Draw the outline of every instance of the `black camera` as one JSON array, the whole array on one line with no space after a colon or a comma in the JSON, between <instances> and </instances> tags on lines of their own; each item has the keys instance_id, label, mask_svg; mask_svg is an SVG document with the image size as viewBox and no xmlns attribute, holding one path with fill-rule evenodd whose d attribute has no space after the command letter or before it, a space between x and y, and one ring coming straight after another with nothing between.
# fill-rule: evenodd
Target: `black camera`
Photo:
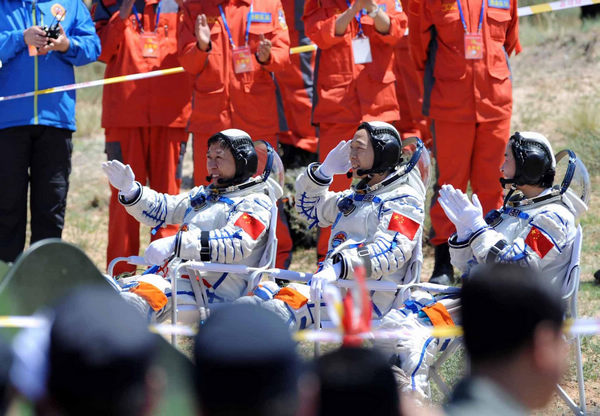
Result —
<instances>
[{"instance_id":1,"label":"black camera","mask_svg":"<svg viewBox=\"0 0 600 416\"><path fill-rule=\"evenodd\" d=\"M42 29L45 33L48 39L47 44L50 44L51 39L58 39L60 32L59 24L63 19L66 11L62 13L57 13L49 26L43 26Z\"/></svg>"},{"instance_id":2,"label":"black camera","mask_svg":"<svg viewBox=\"0 0 600 416\"><path fill-rule=\"evenodd\" d=\"M50 39L58 39L58 38L60 34L60 30L57 22L56 25L52 26L43 26L42 29L46 34L46 36L48 39L47 43L50 44Z\"/></svg>"}]
</instances>

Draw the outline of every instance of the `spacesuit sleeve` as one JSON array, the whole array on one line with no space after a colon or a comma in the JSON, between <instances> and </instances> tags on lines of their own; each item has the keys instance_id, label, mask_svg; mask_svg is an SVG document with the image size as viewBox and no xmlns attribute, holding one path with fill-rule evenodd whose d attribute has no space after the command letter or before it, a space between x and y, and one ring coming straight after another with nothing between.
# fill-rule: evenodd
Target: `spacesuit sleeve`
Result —
<instances>
[{"instance_id":1,"label":"spacesuit sleeve","mask_svg":"<svg viewBox=\"0 0 600 416\"><path fill-rule=\"evenodd\" d=\"M466 241L459 241L455 232L448 241L451 259L451 264L459 270L462 276L468 275L470 270L477 262L473 255L473 252L468 240Z\"/></svg>"},{"instance_id":2,"label":"spacesuit sleeve","mask_svg":"<svg viewBox=\"0 0 600 416\"><path fill-rule=\"evenodd\" d=\"M250 196L232 207L223 207L229 210L227 224L223 227L211 230L201 230L197 229L180 232L176 238L175 249L176 256L189 260L195 260L234 264L240 263L254 252L256 248L265 245L268 238L268 231L271 224L271 209L272 203L268 196L261 194Z\"/></svg>"},{"instance_id":3,"label":"spacesuit sleeve","mask_svg":"<svg viewBox=\"0 0 600 416\"><path fill-rule=\"evenodd\" d=\"M120 202L124 205L128 213L138 220L142 224L152 227L160 227L172 224L182 224L185 214L190 205L190 196L198 192L198 188L193 189L189 194L170 195L157 192L147 187L143 187L139 184L141 191L132 201L126 201L119 195Z\"/></svg>"},{"instance_id":4,"label":"spacesuit sleeve","mask_svg":"<svg viewBox=\"0 0 600 416\"><path fill-rule=\"evenodd\" d=\"M510 263L519 263L541 271L545 266L553 262L565 250L572 245L575 237L575 228L573 224L573 216L559 210L546 210L538 213L533 216L514 241L510 242L500 233L490 228L486 228L472 237L470 243L473 254L479 263L493 262Z\"/></svg>"},{"instance_id":5,"label":"spacesuit sleeve","mask_svg":"<svg viewBox=\"0 0 600 416\"><path fill-rule=\"evenodd\" d=\"M297 179L295 187L296 191L295 202L296 210L302 219L308 222L310 230L317 225L320 227L327 227L333 224L339 212L337 202L342 193L331 192L327 190L331 182L331 178L327 181L323 180L314 174L315 170L320 165L317 163L312 163L308 167Z\"/></svg>"},{"instance_id":6,"label":"spacesuit sleeve","mask_svg":"<svg viewBox=\"0 0 600 416\"><path fill-rule=\"evenodd\" d=\"M423 200L411 195L404 195L397 198L383 202L378 213L378 225L376 233L372 238L372 242L361 247L349 248L340 252L333 262L342 261L341 279L350 279L354 277L353 267L357 265L365 265L367 277L373 279L378 279L384 276L395 272L411 260L412 253L417 244L421 244L422 226L424 219Z\"/></svg>"}]
</instances>

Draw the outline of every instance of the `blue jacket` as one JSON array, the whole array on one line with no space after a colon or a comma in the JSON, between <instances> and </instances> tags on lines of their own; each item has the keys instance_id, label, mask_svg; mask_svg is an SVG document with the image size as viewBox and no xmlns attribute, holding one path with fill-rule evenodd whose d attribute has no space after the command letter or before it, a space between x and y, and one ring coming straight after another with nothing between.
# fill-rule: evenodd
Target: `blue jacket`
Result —
<instances>
[{"instance_id":1,"label":"blue jacket","mask_svg":"<svg viewBox=\"0 0 600 416\"><path fill-rule=\"evenodd\" d=\"M0 71L0 97L74 83L74 66L84 65L95 61L100 53L100 44L89 12L82 0L0 0L0 60L2 64ZM0 129L14 126L33 125L46 125L75 131L75 91L67 91L7 101L0 101ZM30 57L24 40L23 31L32 25L51 26L54 18L51 9L59 9L61 5L65 12L64 19L61 23L70 42L70 48L64 53L52 51L45 55Z\"/></svg>"}]
</instances>

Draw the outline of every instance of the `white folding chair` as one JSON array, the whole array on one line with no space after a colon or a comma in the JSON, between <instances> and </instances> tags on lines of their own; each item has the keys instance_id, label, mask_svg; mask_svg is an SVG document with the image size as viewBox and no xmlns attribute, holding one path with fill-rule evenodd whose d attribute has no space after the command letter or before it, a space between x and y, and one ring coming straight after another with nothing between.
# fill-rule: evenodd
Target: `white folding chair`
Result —
<instances>
[{"instance_id":1,"label":"white folding chair","mask_svg":"<svg viewBox=\"0 0 600 416\"><path fill-rule=\"evenodd\" d=\"M277 248L277 242L276 231L278 215L277 205L274 203L271 208L271 218L267 242L263 254L257 267L252 267L244 265L191 261L181 263L177 268L171 282L172 286L171 292L172 310L172 323L176 324L178 320L177 284L182 275L189 274L189 280L195 295L201 319L207 315L209 302L206 296L206 289L200 277L200 273L205 272L214 272L244 274L247 278L247 285L244 293L248 293L256 287L260 281L265 270L274 267L276 258ZM175 344L177 339L177 334L172 334L172 343Z\"/></svg>"},{"instance_id":2,"label":"white folding chair","mask_svg":"<svg viewBox=\"0 0 600 416\"><path fill-rule=\"evenodd\" d=\"M580 262L582 239L582 228L579 224L572 249L571 260L563 287L563 299L566 305L567 318L573 319L577 319L577 301L580 279ZM557 392L559 396L569 407L575 415L584 415L586 411L585 386L584 382L580 335L575 335L568 342L575 345L575 357L576 371L579 399L579 405L572 399L560 385L557 385Z\"/></svg>"},{"instance_id":3,"label":"white folding chair","mask_svg":"<svg viewBox=\"0 0 600 416\"><path fill-rule=\"evenodd\" d=\"M580 260L582 240L582 229L580 225L577 227L576 236L572 248L571 259L563 285L562 289L563 297L566 307L566 318L577 319L577 300L580 278ZM569 407L575 415L584 415L586 411L585 392L581 348L581 342L580 335L575 335L568 341L575 346L575 357L576 371L579 399L579 405L572 399L560 385L556 386L558 395ZM446 349L436 360L430 367L429 372L430 377L444 396L448 397L451 391L450 386L441 378L441 368L448 358L462 346L462 337L452 340Z\"/></svg>"}]
</instances>

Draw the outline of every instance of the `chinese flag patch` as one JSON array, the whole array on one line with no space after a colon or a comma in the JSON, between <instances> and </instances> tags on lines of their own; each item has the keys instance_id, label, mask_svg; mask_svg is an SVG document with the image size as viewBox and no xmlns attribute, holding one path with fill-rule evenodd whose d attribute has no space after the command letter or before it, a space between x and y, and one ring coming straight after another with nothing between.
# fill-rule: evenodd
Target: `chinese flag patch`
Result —
<instances>
[{"instance_id":1,"label":"chinese flag patch","mask_svg":"<svg viewBox=\"0 0 600 416\"><path fill-rule=\"evenodd\" d=\"M399 232L407 237L411 240L413 239L420 226L420 224L412 219L394 211L391 218L388 226L388 230Z\"/></svg>"},{"instance_id":2,"label":"chinese flag patch","mask_svg":"<svg viewBox=\"0 0 600 416\"><path fill-rule=\"evenodd\" d=\"M243 213L236 221L234 225L239 227L243 229L251 238L255 240L258 238L265 228L265 225L259 220L251 215L247 213Z\"/></svg>"},{"instance_id":3,"label":"chinese flag patch","mask_svg":"<svg viewBox=\"0 0 600 416\"><path fill-rule=\"evenodd\" d=\"M534 252L538 254L540 258L544 258L547 253L554 247L554 245L551 240L542 233L539 229L534 226L533 225L525 240L525 242Z\"/></svg>"}]
</instances>

